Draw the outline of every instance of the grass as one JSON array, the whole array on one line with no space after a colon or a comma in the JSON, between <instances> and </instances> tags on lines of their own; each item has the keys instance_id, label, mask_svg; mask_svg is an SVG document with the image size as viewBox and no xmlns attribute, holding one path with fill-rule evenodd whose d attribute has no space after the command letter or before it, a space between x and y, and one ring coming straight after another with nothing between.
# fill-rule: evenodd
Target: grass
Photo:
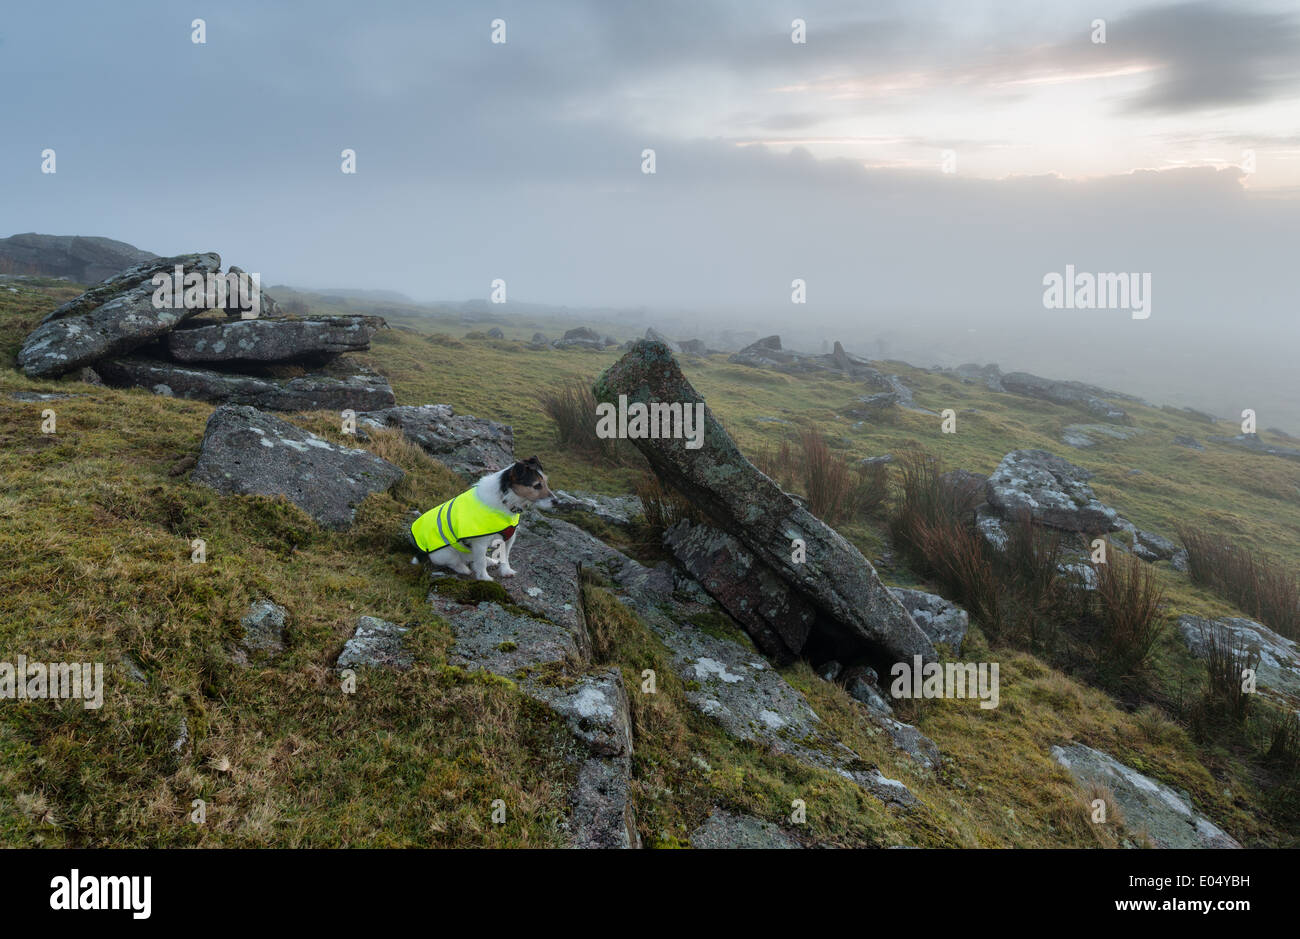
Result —
<instances>
[{"instance_id":1,"label":"grass","mask_svg":"<svg viewBox=\"0 0 1300 939\"><path fill-rule=\"evenodd\" d=\"M449 626L428 612L427 590L399 536L406 512L442 502L464 483L393 434L376 433L366 445L408 471L401 485L366 501L348 532L323 531L285 501L219 496L169 471L196 453L210 405L63 381L30 382L12 367L19 341L49 309L81 291L57 280L0 287L0 553L0 646L37 658L107 662L106 704L99 712L41 701L5 702L0 713L0 844L59 846L549 846L563 844L572 740L553 715L503 681L447 666ZM1140 618L1109 627L1140 660L1153 694L1134 703L1093 687L1087 661L1059 669L997 630L996 595L974 596L964 659L1001 663L1001 707L989 712L962 701L926 701L913 717L947 757L941 773L924 773L890 745L848 696L800 662L782 671L844 742L916 793L921 805L908 816L890 815L848 782L728 738L687 704L661 645L626 608L593 582L584 587L584 608L603 659L623 669L637 731L633 798L643 839L657 846L679 846L715 804L783 823L795 797L809 804L808 839L846 845L1110 847L1138 837L1118 818L1094 826L1087 797L1050 758L1050 746L1078 739L1188 793L1197 807L1247 845L1295 845L1294 732L1253 707L1243 736L1199 734L1190 709L1166 705L1182 689L1188 702L1205 700L1209 674L1168 629L1148 641ZM1214 446L1194 453L1169 444L1175 434L1205 437L1215 429L1186 414L1126 404L1145 434L1076 453L1059 442L1060 429L1081 419L1067 408L991 392L984 387L890 362L924 408L958 410L960 432L941 435L936 417L903 411L888 423L860 423L841 415L861 391L846 379L761 373L710 355L683 362L688 377L750 455L779 447L787 425L816 428L837 462L925 447L944 464L987 474L1008 450L1042 446L1089 468L1097 494L1142 528L1170 534L1179 522L1203 528L1293 570L1300 560L1300 466ZM438 403L513 425L518 451L541 454L555 487L621 494L633 491L644 469L600 459L564 443L542 397L592 380L619 353L528 349L529 336L585 324L627 339L619 324L501 323L506 340L450 338L487 330L488 323L394 306L364 362L390 378L400 404ZM407 624L416 662L408 672L359 671L356 694L343 694L331 665L362 614ZM236 667L229 659L245 608L264 597L289 609L288 649L278 658ZM1233 602L1162 563L1146 568L1169 610L1206 616L1243 615ZM870 559L890 547L896 534L865 511L838 526ZM980 585L983 571L919 567L884 572L918 586ZM288 415L325 438L342 442L336 414ZM975 564L972 551L944 553L944 527L918 556ZM11 402L15 390L74 393L53 402ZM313 312L375 312L308 297ZM910 485L905 464L883 477L895 494ZM659 676L656 695L639 692L645 667ZM497 797L509 806L504 827L488 821ZM207 802L207 824L188 821L195 798ZM207 544L206 564L189 562L194 537ZM41 413L57 413L58 433L40 434ZM1134 588L1117 574L1115 611Z\"/></svg>"},{"instance_id":2,"label":"grass","mask_svg":"<svg viewBox=\"0 0 1300 939\"><path fill-rule=\"evenodd\" d=\"M1194 582L1207 586L1276 632L1293 639L1300 638L1300 583L1294 570L1268 557L1260 556L1202 529L1180 524L1177 533L1187 551L1189 571Z\"/></svg>"}]
</instances>

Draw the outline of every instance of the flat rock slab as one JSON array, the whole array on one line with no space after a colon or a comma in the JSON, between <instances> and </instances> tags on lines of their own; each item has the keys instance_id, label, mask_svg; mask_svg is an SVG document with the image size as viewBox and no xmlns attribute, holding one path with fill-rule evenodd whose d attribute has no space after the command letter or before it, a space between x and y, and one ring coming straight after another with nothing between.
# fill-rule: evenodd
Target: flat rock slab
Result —
<instances>
[{"instance_id":1,"label":"flat rock slab","mask_svg":"<svg viewBox=\"0 0 1300 939\"><path fill-rule=\"evenodd\" d=\"M148 281L110 297L100 305L84 311L47 319L25 338L18 354L18 366L30 377L49 377L63 374L94 363L103 358L123 354L163 336L182 321L203 311L176 306L159 308L154 305L153 298L156 288ZM169 259L174 263L182 263L187 273L215 273L220 267L220 256L212 253Z\"/></svg>"},{"instance_id":2,"label":"flat rock slab","mask_svg":"<svg viewBox=\"0 0 1300 939\"><path fill-rule=\"evenodd\" d=\"M802 844L783 832L776 824L751 816L732 814L720 809L714 809L706 820L689 837L691 847L699 849L802 849Z\"/></svg>"},{"instance_id":3,"label":"flat rock slab","mask_svg":"<svg viewBox=\"0 0 1300 939\"><path fill-rule=\"evenodd\" d=\"M534 616L512 613L496 603L484 602L468 607L435 592L430 594L429 601L434 612L448 619L457 638L449 653L449 660L470 670L483 669L504 677L514 677L523 672L553 663L580 662L583 658L580 645L571 629Z\"/></svg>"},{"instance_id":4,"label":"flat rock slab","mask_svg":"<svg viewBox=\"0 0 1300 939\"><path fill-rule=\"evenodd\" d=\"M895 661L909 661L914 654L930 662L936 657L933 645L876 575L874 568L846 539L793 500L747 460L705 406L702 447L689 449L684 438L633 439L660 479L685 496L835 623L845 640L856 644L862 655L893 656ZM641 340L601 376L593 388L597 400L619 406L621 394L628 404L665 402L692 409L704 400L686 379L665 345ZM807 548L802 562L795 560L792 546L798 538Z\"/></svg>"},{"instance_id":5,"label":"flat rock slab","mask_svg":"<svg viewBox=\"0 0 1300 939\"><path fill-rule=\"evenodd\" d=\"M477 478L506 467L514 462L514 441L512 427L489 420L466 415L456 415L449 404L428 404L420 406L398 406L358 413L358 427L392 427L400 429L404 436L419 446L432 457L463 476Z\"/></svg>"},{"instance_id":6,"label":"flat rock slab","mask_svg":"<svg viewBox=\"0 0 1300 939\"><path fill-rule=\"evenodd\" d=\"M350 409L358 412L393 404L395 397L387 380L373 374L360 372L342 377L314 375L290 379L279 379L237 374L175 364L144 358L119 358L100 362L96 367L106 383L118 387L144 387L163 395L210 402L246 405L266 410L289 411L327 410L340 411Z\"/></svg>"},{"instance_id":7,"label":"flat rock slab","mask_svg":"<svg viewBox=\"0 0 1300 939\"><path fill-rule=\"evenodd\" d=\"M1145 433L1143 428L1113 424L1072 424L1066 426L1062 433L1062 441L1068 445L1077 448L1087 448L1095 446L1101 440L1127 440Z\"/></svg>"},{"instance_id":8,"label":"flat rock slab","mask_svg":"<svg viewBox=\"0 0 1300 939\"><path fill-rule=\"evenodd\" d=\"M341 447L282 420L248 406L225 405L216 409L208 420L200 452L191 480L229 494L284 496L325 527L339 529L351 525L357 505L370 494L387 490L404 476L401 469L366 451Z\"/></svg>"},{"instance_id":9,"label":"flat rock slab","mask_svg":"<svg viewBox=\"0 0 1300 939\"><path fill-rule=\"evenodd\" d=\"M1087 482L1092 476L1090 472L1044 450L1018 450L1007 454L988 479L988 500L1005 518L1027 510L1036 522L1069 531L1093 533L1117 530L1121 526L1117 512L1097 499Z\"/></svg>"},{"instance_id":10,"label":"flat rock slab","mask_svg":"<svg viewBox=\"0 0 1300 939\"><path fill-rule=\"evenodd\" d=\"M1178 623L1180 636L1191 651L1198 657L1206 658L1211 641L1220 630L1224 639L1260 658L1256 671L1258 691L1292 710L1300 711L1300 645L1257 622L1244 618L1222 618L1213 620L1190 615L1182 615Z\"/></svg>"},{"instance_id":11,"label":"flat rock slab","mask_svg":"<svg viewBox=\"0 0 1300 939\"><path fill-rule=\"evenodd\" d=\"M1152 844L1158 848L1241 848L1240 844L1206 818L1197 814L1183 795L1119 762L1109 755L1081 744L1074 744L1066 747L1054 746L1051 750L1052 756L1083 786L1104 786L1110 790L1123 814L1125 827L1132 832L1145 831Z\"/></svg>"},{"instance_id":12,"label":"flat rock slab","mask_svg":"<svg viewBox=\"0 0 1300 939\"><path fill-rule=\"evenodd\" d=\"M265 363L328 360L344 353L368 350L374 332L384 324L382 318L369 316L329 316L331 317L246 319L173 331L167 338L169 355L179 362Z\"/></svg>"},{"instance_id":13,"label":"flat rock slab","mask_svg":"<svg viewBox=\"0 0 1300 939\"><path fill-rule=\"evenodd\" d=\"M41 324L71 316L78 316L89 312L118 296L134 288L150 282L157 273L172 274L176 265L180 263L185 270L198 270L204 273L219 271L220 259L215 253L203 254L192 254L169 257L149 257L108 277L75 298L64 303L43 318ZM210 262L215 257L215 266Z\"/></svg>"},{"instance_id":14,"label":"flat rock slab","mask_svg":"<svg viewBox=\"0 0 1300 939\"><path fill-rule=\"evenodd\" d=\"M411 667L414 663L413 656L404 648L404 638L408 628L370 616L361 616L353 635L346 643L336 662L336 667L340 669L364 666L403 669Z\"/></svg>"},{"instance_id":15,"label":"flat rock slab","mask_svg":"<svg viewBox=\"0 0 1300 939\"><path fill-rule=\"evenodd\" d=\"M643 515L645 509L637 496L610 496L594 493L554 490L554 497L549 512L556 514L583 512L615 525L628 526L638 516Z\"/></svg>"}]
</instances>

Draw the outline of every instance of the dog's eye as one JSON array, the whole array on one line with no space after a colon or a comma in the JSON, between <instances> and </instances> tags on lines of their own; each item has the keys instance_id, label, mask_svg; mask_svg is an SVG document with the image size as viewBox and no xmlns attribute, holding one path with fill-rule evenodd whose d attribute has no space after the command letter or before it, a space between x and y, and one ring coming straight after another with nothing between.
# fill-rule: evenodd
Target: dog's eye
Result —
<instances>
[{"instance_id":1,"label":"dog's eye","mask_svg":"<svg viewBox=\"0 0 1300 939\"><path fill-rule=\"evenodd\" d=\"M539 491L542 487L540 483L536 483L538 484L534 484L533 488Z\"/></svg>"}]
</instances>

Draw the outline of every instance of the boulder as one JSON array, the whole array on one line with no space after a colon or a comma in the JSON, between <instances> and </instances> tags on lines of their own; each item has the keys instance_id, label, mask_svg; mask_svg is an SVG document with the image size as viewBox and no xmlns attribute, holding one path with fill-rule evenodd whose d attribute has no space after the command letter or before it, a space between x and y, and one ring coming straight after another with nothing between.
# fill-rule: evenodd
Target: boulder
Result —
<instances>
[{"instance_id":1,"label":"boulder","mask_svg":"<svg viewBox=\"0 0 1300 939\"><path fill-rule=\"evenodd\" d=\"M772 335L756 341L730 356L728 361L737 364L792 373L823 371L830 368L829 357L810 355L783 349L779 335Z\"/></svg>"},{"instance_id":2,"label":"boulder","mask_svg":"<svg viewBox=\"0 0 1300 939\"><path fill-rule=\"evenodd\" d=\"M1185 435L1176 435L1173 439L1173 444L1190 449L1200 451L1206 449L1203 445L1193 437Z\"/></svg>"},{"instance_id":3,"label":"boulder","mask_svg":"<svg viewBox=\"0 0 1300 939\"><path fill-rule=\"evenodd\" d=\"M85 314L133 288L149 283L157 273L173 274L177 262L184 267L188 264L197 264L202 255L193 254L173 257L155 257L141 258L137 263L115 272L81 294L56 308L42 319L42 324L67 317Z\"/></svg>"},{"instance_id":4,"label":"boulder","mask_svg":"<svg viewBox=\"0 0 1300 939\"><path fill-rule=\"evenodd\" d=\"M29 272L34 275L65 278L79 284L93 284L156 256L123 242L101 237L44 235L35 233L23 233L0 239L0 261L6 261L13 270Z\"/></svg>"},{"instance_id":5,"label":"boulder","mask_svg":"<svg viewBox=\"0 0 1300 939\"><path fill-rule=\"evenodd\" d=\"M227 300L222 309L228 318L238 319L266 317L278 317L280 313L278 305L259 285L257 301L255 307L250 296L248 305L241 305L243 299L238 294L230 293L228 288ZM241 268L232 265L228 269L229 274L248 276ZM248 290L251 280L240 289Z\"/></svg>"},{"instance_id":6,"label":"boulder","mask_svg":"<svg viewBox=\"0 0 1300 939\"><path fill-rule=\"evenodd\" d=\"M1087 482L1093 476L1090 472L1044 450L1017 450L1006 455L988 479L988 501L1006 517L1027 509L1036 522L1068 531L1091 533L1113 531L1120 527L1118 514L1096 498Z\"/></svg>"},{"instance_id":7,"label":"boulder","mask_svg":"<svg viewBox=\"0 0 1300 939\"><path fill-rule=\"evenodd\" d=\"M420 406L397 406L358 414L358 427L395 427L432 457L463 476L477 478L506 467L514 462L513 428L490 420L466 415L456 415L449 404L429 404Z\"/></svg>"},{"instance_id":8,"label":"boulder","mask_svg":"<svg viewBox=\"0 0 1300 939\"><path fill-rule=\"evenodd\" d=\"M682 353L694 355L704 355L708 353L706 345L702 340L694 339L683 340L680 344Z\"/></svg>"},{"instance_id":9,"label":"boulder","mask_svg":"<svg viewBox=\"0 0 1300 939\"><path fill-rule=\"evenodd\" d=\"M701 849L801 849L802 845L793 838L787 835L775 824L747 815L734 815L723 810L714 808L706 820L688 837L692 848Z\"/></svg>"},{"instance_id":10,"label":"boulder","mask_svg":"<svg viewBox=\"0 0 1300 939\"><path fill-rule=\"evenodd\" d=\"M272 656L284 650L284 633L287 623L287 609L265 599L253 603L244 617L240 621L242 632L241 645L248 651L264 653Z\"/></svg>"},{"instance_id":11,"label":"boulder","mask_svg":"<svg viewBox=\"0 0 1300 939\"><path fill-rule=\"evenodd\" d=\"M602 351L605 347L604 339L592 329L585 327L579 327L565 332L564 336L553 344L557 348L582 348Z\"/></svg>"},{"instance_id":12,"label":"boulder","mask_svg":"<svg viewBox=\"0 0 1300 939\"><path fill-rule=\"evenodd\" d=\"M338 377L322 374L286 379L253 376L180 365L139 357L103 360L97 367L104 381L111 386L148 388L159 394L215 403L237 404L278 411L351 410L361 412L394 405L396 399L387 380L362 370L350 369L343 363L336 363Z\"/></svg>"},{"instance_id":13,"label":"boulder","mask_svg":"<svg viewBox=\"0 0 1300 939\"><path fill-rule=\"evenodd\" d=\"M563 514L579 512L591 515L605 522L624 527L630 525L635 518L644 514L644 506L636 495L610 496L595 493L573 492L553 489L553 497L548 511L553 514Z\"/></svg>"},{"instance_id":14,"label":"boulder","mask_svg":"<svg viewBox=\"0 0 1300 939\"><path fill-rule=\"evenodd\" d=\"M492 327L487 332L487 337L494 339L505 339L505 333L498 327Z\"/></svg>"},{"instance_id":15,"label":"boulder","mask_svg":"<svg viewBox=\"0 0 1300 939\"><path fill-rule=\"evenodd\" d=\"M943 643L948 645L955 654L960 654L961 645L969 626L969 617L965 610L938 595L918 590L896 587L890 590L897 596L917 624L935 644Z\"/></svg>"},{"instance_id":16,"label":"boulder","mask_svg":"<svg viewBox=\"0 0 1300 939\"><path fill-rule=\"evenodd\" d=\"M669 339L653 328L647 328L644 338L647 340L659 342L665 345L675 354L681 354L682 348L679 344Z\"/></svg>"},{"instance_id":17,"label":"boulder","mask_svg":"<svg viewBox=\"0 0 1300 939\"><path fill-rule=\"evenodd\" d=\"M690 450L683 439L633 439L659 478L688 499L823 614L826 628L820 635L838 648L828 651L840 660L879 656L905 661L918 654L927 662L935 658L934 646L877 576L870 563L848 541L793 500L746 459L706 406L703 446ZM671 353L661 344L641 341L599 377L593 389L597 400L616 404L621 393L631 402L670 402L692 407L703 400L685 378ZM795 560L795 539L804 542L803 558Z\"/></svg>"},{"instance_id":18,"label":"boulder","mask_svg":"<svg viewBox=\"0 0 1300 939\"><path fill-rule=\"evenodd\" d=\"M336 667L340 669L364 666L403 669L411 667L414 663L413 657L404 647L404 637L409 628L369 616L361 616L358 621L354 634L347 641L336 662Z\"/></svg>"},{"instance_id":19,"label":"boulder","mask_svg":"<svg viewBox=\"0 0 1300 939\"><path fill-rule=\"evenodd\" d=\"M29 377L50 377L76 370L110 356L121 355L165 335L179 323L202 311L181 306L155 307L153 299L156 287L147 281L122 292L87 311L47 319L25 338L18 353L18 364ZM214 253L166 259L173 264L181 264L187 272L210 273L219 270L220 258Z\"/></svg>"},{"instance_id":20,"label":"boulder","mask_svg":"<svg viewBox=\"0 0 1300 939\"><path fill-rule=\"evenodd\" d=\"M1253 620L1236 617L1210 619L1189 615L1181 615L1178 622L1179 634L1191 652L1201 659L1209 656L1213 641L1228 642L1252 657L1258 657L1256 675L1258 692L1288 709L1300 711L1300 645Z\"/></svg>"},{"instance_id":21,"label":"boulder","mask_svg":"<svg viewBox=\"0 0 1300 939\"><path fill-rule=\"evenodd\" d=\"M226 405L217 408L208 420L198 460L190 480L228 494L284 496L325 527L339 529L351 525L357 505L369 494L386 490L402 478L403 470L366 451L341 447L271 415L248 406Z\"/></svg>"},{"instance_id":22,"label":"boulder","mask_svg":"<svg viewBox=\"0 0 1300 939\"><path fill-rule=\"evenodd\" d=\"M1102 395L1115 396L1096 387L1076 382L1051 380L1023 372L1014 372L1001 376L1001 383L1007 392L1039 399L1062 405L1081 408L1104 421L1116 423L1131 423L1128 414L1121 407L1103 399Z\"/></svg>"},{"instance_id":23,"label":"boulder","mask_svg":"<svg viewBox=\"0 0 1300 939\"><path fill-rule=\"evenodd\" d=\"M765 654L781 665L794 661L806 644L817 617L817 609L736 539L725 532L705 525L694 525L684 519L665 533L664 542L687 571L750 635Z\"/></svg>"},{"instance_id":24,"label":"boulder","mask_svg":"<svg viewBox=\"0 0 1300 939\"><path fill-rule=\"evenodd\" d=\"M368 350L373 333L384 324L383 318L367 316L308 317L306 318L264 318L239 320L173 331L167 338L168 351L172 358L181 362L232 363L319 362L335 359L343 353Z\"/></svg>"},{"instance_id":25,"label":"boulder","mask_svg":"<svg viewBox=\"0 0 1300 939\"><path fill-rule=\"evenodd\" d=\"M1125 828L1131 832L1143 832L1155 848L1241 848L1240 844L1206 818L1196 813L1186 796L1122 763L1105 753L1077 743L1066 746L1053 746L1051 755L1081 786L1108 788L1122 813Z\"/></svg>"}]
</instances>

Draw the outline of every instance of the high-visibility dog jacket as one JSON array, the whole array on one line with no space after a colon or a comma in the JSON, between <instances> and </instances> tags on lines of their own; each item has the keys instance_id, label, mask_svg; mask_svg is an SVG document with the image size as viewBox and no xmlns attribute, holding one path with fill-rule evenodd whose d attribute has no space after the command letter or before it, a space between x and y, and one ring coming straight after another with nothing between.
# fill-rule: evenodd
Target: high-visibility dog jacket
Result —
<instances>
[{"instance_id":1,"label":"high-visibility dog jacket","mask_svg":"<svg viewBox=\"0 0 1300 939\"><path fill-rule=\"evenodd\" d=\"M486 504L479 499L475 489L471 488L421 515L412 525L412 534L420 550L429 553L449 545L459 552L468 553L470 549L460 542L479 536L497 534L508 540L519 522L520 513L510 514Z\"/></svg>"}]
</instances>

